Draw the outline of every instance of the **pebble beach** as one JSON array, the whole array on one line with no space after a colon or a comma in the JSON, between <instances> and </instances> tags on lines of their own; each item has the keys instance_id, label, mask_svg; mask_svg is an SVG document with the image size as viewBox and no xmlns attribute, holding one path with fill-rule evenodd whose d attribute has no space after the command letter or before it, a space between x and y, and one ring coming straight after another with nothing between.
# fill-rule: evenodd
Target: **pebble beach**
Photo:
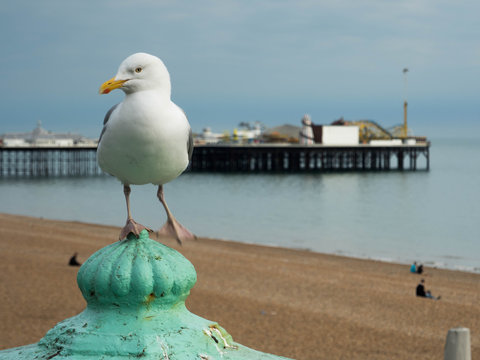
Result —
<instances>
[{"instance_id":1,"label":"pebble beach","mask_svg":"<svg viewBox=\"0 0 480 360\"><path fill-rule=\"evenodd\" d=\"M197 282L185 304L191 312L218 323L230 333L235 341L260 351L297 359L442 359L447 330L456 327L468 327L471 333L472 358L480 358L480 274L426 267L423 275L411 274L407 265L321 254L312 252L201 238L179 246L171 239L159 239L165 244L176 249L192 262L197 272ZM83 262L97 250L117 240L120 228L76 222L58 221L0 213L0 350L37 342L55 324L84 310L86 304L76 284L77 267L68 267L68 261L74 252L78 252L78 261ZM441 295L441 300L437 301L415 297L415 287L422 278L434 295Z\"/></svg>"}]
</instances>

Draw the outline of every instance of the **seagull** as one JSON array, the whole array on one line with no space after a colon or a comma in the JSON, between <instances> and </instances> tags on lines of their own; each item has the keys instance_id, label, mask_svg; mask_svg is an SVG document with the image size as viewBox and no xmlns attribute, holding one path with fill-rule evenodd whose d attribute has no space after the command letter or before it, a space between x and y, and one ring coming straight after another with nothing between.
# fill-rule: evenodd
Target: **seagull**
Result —
<instances>
[{"instance_id":1,"label":"seagull","mask_svg":"<svg viewBox=\"0 0 480 360\"><path fill-rule=\"evenodd\" d=\"M171 101L171 85L169 72L160 58L146 53L137 53L128 57L120 64L117 74L111 79L102 84L99 90L99 94L106 94L116 89L122 89L125 94L124 100L111 108L106 114L98 144L97 159L102 170L119 179L123 185L127 211L127 221L120 233L119 240L125 239L131 232L138 238L142 230L153 231L137 222L131 217L129 197L131 192L130 185L141 185L150 183L158 186L157 196L167 213L167 220L164 226L158 231L159 235L172 236L181 244L183 240L197 238L178 222L169 209L164 196L163 185L178 177L187 168L193 152L193 140L191 128L183 110Z\"/></svg>"}]
</instances>

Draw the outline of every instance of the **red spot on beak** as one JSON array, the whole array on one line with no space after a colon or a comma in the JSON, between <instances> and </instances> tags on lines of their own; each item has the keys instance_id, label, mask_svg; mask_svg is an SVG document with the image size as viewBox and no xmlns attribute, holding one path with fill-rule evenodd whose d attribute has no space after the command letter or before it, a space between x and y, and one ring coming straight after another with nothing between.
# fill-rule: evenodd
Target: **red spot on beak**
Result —
<instances>
[{"instance_id":1,"label":"red spot on beak","mask_svg":"<svg viewBox=\"0 0 480 360\"><path fill-rule=\"evenodd\" d=\"M110 89L105 89L103 92L103 94L108 94L110 91Z\"/></svg>"}]
</instances>

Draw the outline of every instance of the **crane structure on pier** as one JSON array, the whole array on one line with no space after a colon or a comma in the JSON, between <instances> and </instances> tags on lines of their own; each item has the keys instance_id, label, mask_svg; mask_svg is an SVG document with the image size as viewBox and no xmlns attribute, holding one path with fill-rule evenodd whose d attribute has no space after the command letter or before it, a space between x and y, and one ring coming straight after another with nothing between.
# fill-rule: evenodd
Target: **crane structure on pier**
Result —
<instances>
[{"instance_id":1,"label":"crane structure on pier","mask_svg":"<svg viewBox=\"0 0 480 360\"><path fill-rule=\"evenodd\" d=\"M397 124L387 129L389 133L390 132L392 134L393 138L399 138L412 137L414 136L412 130L407 128L406 135L405 137L405 125L403 124Z\"/></svg>"},{"instance_id":2,"label":"crane structure on pier","mask_svg":"<svg viewBox=\"0 0 480 360\"><path fill-rule=\"evenodd\" d=\"M359 127L359 139L360 143L367 143L373 140L406 139L413 136L412 131L408 128L407 119L407 109L408 105L407 98L407 74L409 69L405 67L402 71L404 75L404 87L403 96L404 100L403 104L404 112L404 119L403 124L393 126L388 129L384 128L376 122L371 120L358 120L352 121L343 119L343 117L331 123L331 125L355 125Z\"/></svg>"},{"instance_id":3,"label":"crane structure on pier","mask_svg":"<svg viewBox=\"0 0 480 360\"><path fill-rule=\"evenodd\" d=\"M407 98L407 78L408 68L404 68L403 70L404 78L404 120L402 137L405 139L406 139L408 135L407 116L407 105L408 107Z\"/></svg>"}]
</instances>

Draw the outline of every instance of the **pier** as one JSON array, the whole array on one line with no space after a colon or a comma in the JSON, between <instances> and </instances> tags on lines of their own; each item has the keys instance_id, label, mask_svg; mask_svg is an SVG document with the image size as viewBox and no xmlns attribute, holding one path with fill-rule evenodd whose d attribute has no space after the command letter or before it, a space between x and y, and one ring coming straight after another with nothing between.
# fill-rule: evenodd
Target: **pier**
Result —
<instances>
[{"instance_id":1,"label":"pier","mask_svg":"<svg viewBox=\"0 0 480 360\"><path fill-rule=\"evenodd\" d=\"M194 151L190 167L191 171L200 172L292 172L296 173L309 172L358 171L424 170L428 171L430 166L429 143L423 144L391 146L357 145L351 146L302 145L278 144L238 145L212 145L197 146ZM420 156L424 156L424 166L419 168L417 160Z\"/></svg>"},{"instance_id":2,"label":"pier","mask_svg":"<svg viewBox=\"0 0 480 360\"><path fill-rule=\"evenodd\" d=\"M264 144L242 145L229 144L221 145L199 145L195 147L189 170L193 172L275 173L297 173L320 172L349 171L388 171L393 170L404 171L429 170L430 166L429 143L410 145L386 146L365 145L341 146L282 144ZM73 147L6 147L0 148L0 177L90 176L103 174L96 161L96 147ZM424 158L420 165L418 158Z\"/></svg>"},{"instance_id":3,"label":"pier","mask_svg":"<svg viewBox=\"0 0 480 360\"><path fill-rule=\"evenodd\" d=\"M0 177L37 177L60 176L86 176L99 175L103 174L96 161L96 147L75 147L10 147L0 148Z\"/></svg>"}]
</instances>

